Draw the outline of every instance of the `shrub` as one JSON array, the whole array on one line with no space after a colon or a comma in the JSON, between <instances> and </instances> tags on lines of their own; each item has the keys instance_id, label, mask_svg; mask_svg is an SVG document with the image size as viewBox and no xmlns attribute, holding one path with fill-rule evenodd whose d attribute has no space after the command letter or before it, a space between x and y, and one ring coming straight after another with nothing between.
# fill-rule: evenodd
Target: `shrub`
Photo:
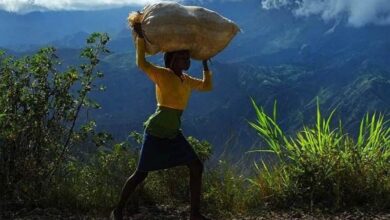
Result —
<instances>
[{"instance_id":1,"label":"shrub","mask_svg":"<svg viewBox=\"0 0 390 220\"><path fill-rule=\"evenodd\" d=\"M65 167L63 175L57 176L55 184L56 188L52 191L50 196L52 203L56 203L56 206L74 208L78 210L93 210L106 209L114 206L118 200L121 189L126 180L136 168L138 151L127 142L114 144L113 149L107 149L102 147L96 152L91 155L86 162L78 160L68 161Z\"/></svg>"},{"instance_id":2,"label":"shrub","mask_svg":"<svg viewBox=\"0 0 390 220\"><path fill-rule=\"evenodd\" d=\"M87 97L94 86L94 80L103 75L95 69L99 62L99 55L109 52L105 46L109 39L106 34L93 33L87 40L88 46L82 51L81 56L85 58L86 62L78 67L69 67L64 72L58 71L61 67L55 49L51 47L41 49L36 54L17 59L0 52L0 194L8 199L29 200L40 200L52 183L52 178L62 167L63 163L69 156L70 149L77 144L82 142L90 134L89 130L77 130L75 126L77 120L82 109L91 108L99 108L98 104ZM78 89L76 93L71 90Z\"/></svg>"}]
</instances>

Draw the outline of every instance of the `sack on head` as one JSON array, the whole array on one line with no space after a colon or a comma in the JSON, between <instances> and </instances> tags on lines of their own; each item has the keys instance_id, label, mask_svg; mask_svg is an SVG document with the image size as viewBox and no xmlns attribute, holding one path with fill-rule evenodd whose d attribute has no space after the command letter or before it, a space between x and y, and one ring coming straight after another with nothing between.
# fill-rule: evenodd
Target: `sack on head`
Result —
<instances>
[{"instance_id":1,"label":"sack on head","mask_svg":"<svg viewBox=\"0 0 390 220\"><path fill-rule=\"evenodd\" d=\"M239 30L238 26L233 22L215 12L205 8L196 6L186 6L173 2L163 2L152 4L145 6L141 12L136 12L130 13L128 19L130 26L137 22L140 22L143 30L146 41L146 53L152 55L161 52L166 52L186 49L190 51L191 58L201 60L209 59L214 56L225 48L233 38Z\"/></svg>"}]
</instances>

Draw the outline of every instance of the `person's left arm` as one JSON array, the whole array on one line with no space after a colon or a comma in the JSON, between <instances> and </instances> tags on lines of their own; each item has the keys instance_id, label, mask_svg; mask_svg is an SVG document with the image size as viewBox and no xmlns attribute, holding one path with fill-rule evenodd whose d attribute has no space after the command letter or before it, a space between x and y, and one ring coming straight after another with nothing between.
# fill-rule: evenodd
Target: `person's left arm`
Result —
<instances>
[{"instance_id":1,"label":"person's left arm","mask_svg":"<svg viewBox=\"0 0 390 220\"><path fill-rule=\"evenodd\" d=\"M191 89L197 90L200 91L211 91L213 87L212 78L212 73L209 69L207 64L207 60L204 60L203 63L203 78L202 80L191 76L188 77Z\"/></svg>"}]
</instances>

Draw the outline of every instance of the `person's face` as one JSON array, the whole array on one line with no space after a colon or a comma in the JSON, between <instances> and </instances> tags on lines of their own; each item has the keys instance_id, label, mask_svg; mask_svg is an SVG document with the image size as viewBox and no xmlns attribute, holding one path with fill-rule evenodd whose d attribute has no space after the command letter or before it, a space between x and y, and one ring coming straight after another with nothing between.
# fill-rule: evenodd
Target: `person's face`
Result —
<instances>
[{"instance_id":1,"label":"person's face","mask_svg":"<svg viewBox=\"0 0 390 220\"><path fill-rule=\"evenodd\" d=\"M176 52L176 54L174 55L173 66L172 64L173 68L174 68L178 70L188 70L190 66L190 56L189 51L178 51L180 52Z\"/></svg>"}]
</instances>

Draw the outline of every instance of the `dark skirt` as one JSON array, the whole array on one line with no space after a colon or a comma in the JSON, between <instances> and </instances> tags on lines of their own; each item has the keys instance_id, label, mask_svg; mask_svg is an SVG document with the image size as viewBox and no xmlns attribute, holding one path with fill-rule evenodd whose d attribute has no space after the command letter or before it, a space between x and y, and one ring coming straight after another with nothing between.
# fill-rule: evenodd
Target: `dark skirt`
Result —
<instances>
[{"instance_id":1,"label":"dark skirt","mask_svg":"<svg viewBox=\"0 0 390 220\"><path fill-rule=\"evenodd\" d=\"M148 133L144 129L144 133L143 140L137 170L142 171L151 171L169 168L181 165L185 165L194 160L199 159L197 155L192 147L188 142L180 131L178 135L174 139L156 137Z\"/></svg>"}]
</instances>

